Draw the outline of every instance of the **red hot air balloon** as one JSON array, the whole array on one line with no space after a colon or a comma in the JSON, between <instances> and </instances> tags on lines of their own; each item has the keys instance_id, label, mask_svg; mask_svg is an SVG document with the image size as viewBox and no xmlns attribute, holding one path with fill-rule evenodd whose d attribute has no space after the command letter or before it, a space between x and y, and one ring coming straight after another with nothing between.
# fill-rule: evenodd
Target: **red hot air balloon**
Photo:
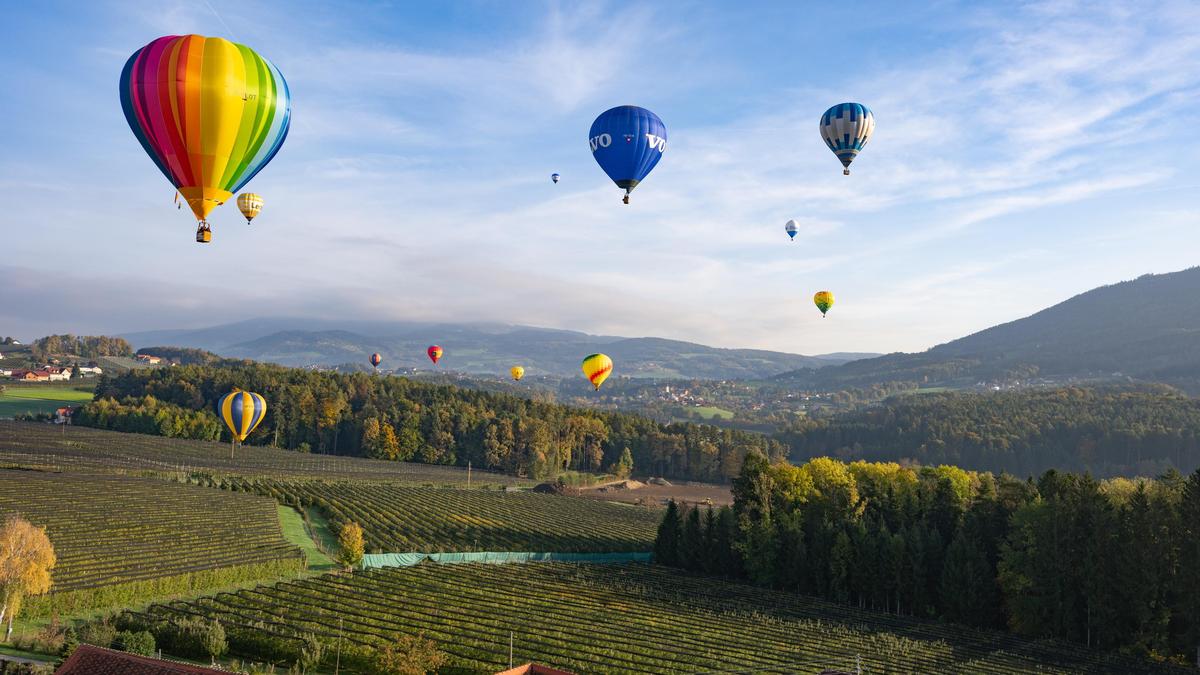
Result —
<instances>
[{"instance_id":1,"label":"red hot air balloon","mask_svg":"<svg viewBox=\"0 0 1200 675\"><path fill-rule=\"evenodd\" d=\"M443 355L443 349L437 345L433 345L427 348L427 354L431 361L436 365Z\"/></svg>"}]
</instances>

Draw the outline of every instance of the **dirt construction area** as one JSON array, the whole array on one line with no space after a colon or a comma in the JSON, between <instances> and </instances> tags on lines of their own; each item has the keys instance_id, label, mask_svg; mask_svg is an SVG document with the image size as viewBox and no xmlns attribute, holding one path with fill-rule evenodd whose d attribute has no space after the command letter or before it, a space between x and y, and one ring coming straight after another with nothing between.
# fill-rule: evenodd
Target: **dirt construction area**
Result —
<instances>
[{"instance_id":1,"label":"dirt construction area","mask_svg":"<svg viewBox=\"0 0 1200 675\"><path fill-rule=\"evenodd\" d=\"M649 479L645 482L637 480L625 480L580 489L580 496L609 501L650 506L663 505L672 499L679 503L720 506L732 504L732 495L729 486L690 482L674 483L659 479Z\"/></svg>"}]
</instances>

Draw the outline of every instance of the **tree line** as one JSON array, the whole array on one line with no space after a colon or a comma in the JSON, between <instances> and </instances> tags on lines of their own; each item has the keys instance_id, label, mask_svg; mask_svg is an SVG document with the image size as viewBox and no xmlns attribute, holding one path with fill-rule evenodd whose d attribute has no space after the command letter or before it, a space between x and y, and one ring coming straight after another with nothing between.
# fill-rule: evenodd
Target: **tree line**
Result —
<instances>
[{"instance_id":1,"label":"tree line","mask_svg":"<svg viewBox=\"0 0 1200 675\"><path fill-rule=\"evenodd\" d=\"M630 457L637 474L722 482L736 476L745 456L754 452L778 459L784 455L782 443L758 434L687 423L665 424L623 413L582 409L510 395L426 383L406 378L310 371L249 362L227 361L218 366L191 365L136 371L100 378L94 401L82 407L76 423L103 428L212 440L213 425L229 438L213 411L219 398L236 387L260 393L268 400L267 417L245 442L249 445L270 445L310 452L365 456L374 458L481 467L544 479L565 470L627 472Z\"/></svg>"},{"instance_id":2,"label":"tree line","mask_svg":"<svg viewBox=\"0 0 1200 675\"><path fill-rule=\"evenodd\" d=\"M1028 636L1069 640L1095 647L1189 662L1200 650L1200 492L1200 469L1186 478L1174 471L1156 479L1096 481L1088 475L1048 471L1035 481L944 466L911 468L892 463L843 462L820 457L798 466L752 454L733 483L734 505L717 510L668 506L655 544L655 561L664 564L818 596L863 608L990 628L1006 628Z\"/></svg>"},{"instance_id":3,"label":"tree line","mask_svg":"<svg viewBox=\"0 0 1200 675\"><path fill-rule=\"evenodd\" d=\"M95 358L103 356L133 356L133 347L124 338L105 336L79 336L65 334L46 336L36 340L31 346L31 353L37 359L44 359L56 355L72 355L84 358Z\"/></svg>"},{"instance_id":4,"label":"tree line","mask_svg":"<svg viewBox=\"0 0 1200 675\"><path fill-rule=\"evenodd\" d=\"M788 445L794 462L829 454L845 460L894 461L931 465L944 463L979 470L1037 476L1049 469L1088 472L1098 476L1158 475L1173 467L1185 473L1200 467L1200 402L1166 386L1136 387L1029 389L1014 392L925 394L893 397L879 405L820 420L798 420L776 435L778 439Z\"/></svg>"}]
</instances>

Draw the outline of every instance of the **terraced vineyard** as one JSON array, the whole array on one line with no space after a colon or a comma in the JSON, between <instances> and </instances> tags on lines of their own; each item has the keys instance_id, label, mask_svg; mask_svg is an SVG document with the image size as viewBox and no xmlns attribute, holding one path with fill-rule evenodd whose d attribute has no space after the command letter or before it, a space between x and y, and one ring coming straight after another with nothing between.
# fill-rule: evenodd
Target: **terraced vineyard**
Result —
<instances>
[{"instance_id":1,"label":"terraced vineyard","mask_svg":"<svg viewBox=\"0 0 1200 675\"><path fill-rule=\"evenodd\" d=\"M30 612L80 609L141 596L209 588L235 581L274 579L303 569L303 554L283 538L274 501L255 495L223 493L209 489L148 479L98 475L58 475L27 471L0 470L0 515L19 513L36 525L45 526L58 556L52 594L31 600Z\"/></svg>"},{"instance_id":2,"label":"terraced vineyard","mask_svg":"<svg viewBox=\"0 0 1200 675\"><path fill-rule=\"evenodd\" d=\"M661 513L646 508L580 498L533 493L395 486L378 484L258 481L242 481L232 484L238 489L269 494L286 503L313 504L324 511L335 528L350 520L363 526L368 551L382 552L491 550L498 551L579 552L650 551Z\"/></svg>"},{"instance_id":3,"label":"terraced vineyard","mask_svg":"<svg viewBox=\"0 0 1200 675\"><path fill-rule=\"evenodd\" d=\"M1097 653L1074 645L1021 639L1005 634L863 612L801 596L685 574L643 564L603 565L533 563L506 565L424 565L308 579L190 601L159 605L126 616L133 623L147 628L174 616L197 614L219 618L228 631L232 650L250 658L263 658L266 649L276 658L291 658L300 645L294 636L312 633L331 642L341 632L351 644L377 645L398 632L410 634L423 631L451 656L451 666L469 672L494 672L507 664L509 632L515 633L515 661L536 661L587 673L775 672L816 673L830 667L850 671L860 656L864 673L1170 673L1188 673L1194 670Z\"/></svg>"},{"instance_id":4,"label":"terraced vineyard","mask_svg":"<svg viewBox=\"0 0 1200 675\"><path fill-rule=\"evenodd\" d=\"M238 449L231 460L228 444L116 432L80 427L61 428L46 424L0 421L0 467L36 468L54 471L154 474L176 475L197 472L242 476L259 476L280 478L367 479L417 485L466 485L468 471L452 467L303 453L261 446L248 446ZM511 476L475 470L472 485L511 485L529 482Z\"/></svg>"}]
</instances>

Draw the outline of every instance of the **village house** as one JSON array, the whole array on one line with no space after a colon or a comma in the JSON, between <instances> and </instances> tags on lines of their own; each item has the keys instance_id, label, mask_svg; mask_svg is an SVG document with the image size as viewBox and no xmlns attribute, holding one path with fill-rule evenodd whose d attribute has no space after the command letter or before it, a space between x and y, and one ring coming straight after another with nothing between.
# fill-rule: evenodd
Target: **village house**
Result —
<instances>
[{"instance_id":1,"label":"village house","mask_svg":"<svg viewBox=\"0 0 1200 675\"><path fill-rule=\"evenodd\" d=\"M136 358L138 361L152 365L157 365L161 363L162 359L159 357L146 354L138 354Z\"/></svg>"},{"instance_id":2,"label":"village house","mask_svg":"<svg viewBox=\"0 0 1200 675\"><path fill-rule=\"evenodd\" d=\"M49 375L49 381L62 381L69 380L72 375L71 369L69 367L65 367L49 365L42 369Z\"/></svg>"},{"instance_id":3,"label":"village house","mask_svg":"<svg viewBox=\"0 0 1200 675\"><path fill-rule=\"evenodd\" d=\"M12 371L11 378L16 380L32 382L50 381L50 374L43 370L37 370L17 369Z\"/></svg>"},{"instance_id":4,"label":"village house","mask_svg":"<svg viewBox=\"0 0 1200 675\"><path fill-rule=\"evenodd\" d=\"M98 366L80 366L78 369L81 376L86 377L102 375L103 371L102 368Z\"/></svg>"}]
</instances>

